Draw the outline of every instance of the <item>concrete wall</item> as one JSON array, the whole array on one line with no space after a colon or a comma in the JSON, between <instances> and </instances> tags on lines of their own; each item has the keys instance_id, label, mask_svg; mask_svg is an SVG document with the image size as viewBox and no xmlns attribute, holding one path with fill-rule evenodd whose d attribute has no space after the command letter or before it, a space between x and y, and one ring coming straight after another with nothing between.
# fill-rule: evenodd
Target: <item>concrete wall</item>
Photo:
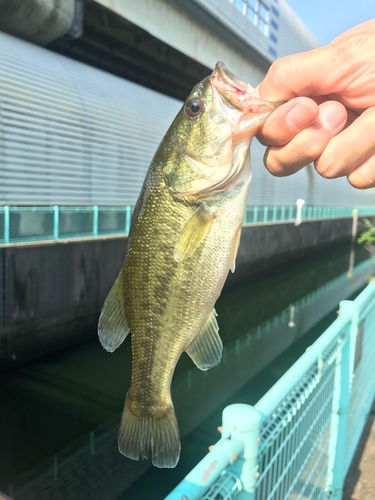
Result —
<instances>
[{"instance_id":1,"label":"concrete wall","mask_svg":"<svg viewBox=\"0 0 375 500\"><path fill-rule=\"evenodd\" d=\"M0 307L0 343L2 366L10 366L22 363L96 336L96 327L102 304L120 269L125 253L127 241L125 237L87 240L71 240L67 243L44 243L0 246L0 271L3 283ZM226 286L233 287L245 281L251 276L268 268L329 247L350 241L353 221L349 218L335 220L320 220L309 221L296 228L292 223L275 223L256 225L248 225L243 228L241 244L239 249L236 274L229 274Z\"/></svg>"},{"instance_id":2,"label":"concrete wall","mask_svg":"<svg viewBox=\"0 0 375 500\"><path fill-rule=\"evenodd\" d=\"M166 0L108 0L96 0L102 5L135 24L145 30L158 39L209 68L213 68L218 60L224 61L235 75L254 86L258 85L265 75L268 65L261 67L253 61L251 57L247 57L234 48L220 36L207 29L199 20L188 15L179 7Z\"/></svg>"},{"instance_id":3,"label":"concrete wall","mask_svg":"<svg viewBox=\"0 0 375 500\"><path fill-rule=\"evenodd\" d=\"M276 266L291 260L347 242L350 242L352 229L352 218L342 218L333 220L325 219L307 221L296 227L293 222L250 224L245 225L242 231L241 242L237 257L237 270L234 274L229 273L226 286L235 286L255 274L261 273L268 268Z\"/></svg>"},{"instance_id":4,"label":"concrete wall","mask_svg":"<svg viewBox=\"0 0 375 500\"><path fill-rule=\"evenodd\" d=\"M12 364L20 364L28 360L42 356L72 344L81 342L95 335L98 318L103 302L119 271L125 254L127 241L124 237L113 239L70 242L66 244L43 244L24 246L10 246L1 248L0 252L4 280L2 309L0 316L2 323L2 330L0 338L2 358L6 358Z\"/></svg>"}]
</instances>

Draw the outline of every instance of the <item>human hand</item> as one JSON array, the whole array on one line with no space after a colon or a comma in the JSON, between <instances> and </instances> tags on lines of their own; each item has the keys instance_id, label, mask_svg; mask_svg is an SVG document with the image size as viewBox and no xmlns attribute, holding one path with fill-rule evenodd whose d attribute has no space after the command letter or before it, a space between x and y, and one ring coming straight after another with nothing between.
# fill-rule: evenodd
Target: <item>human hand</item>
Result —
<instances>
[{"instance_id":1,"label":"human hand","mask_svg":"<svg viewBox=\"0 0 375 500\"><path fill-rule=\"evenodd\" d=\"M342 34L326 46L306 52L287 56L275 61L271 66L265 78L258 88L259 97L273 101L288 101L273 112L257 136L261 143L268 146L264 158L264 162L269 171L276 176L285 176L296 172L312 161L319 174L329 179L346 175L350 183L357 188L375 187L375 20L370 20Z\"/></svg>"}]
</instances>

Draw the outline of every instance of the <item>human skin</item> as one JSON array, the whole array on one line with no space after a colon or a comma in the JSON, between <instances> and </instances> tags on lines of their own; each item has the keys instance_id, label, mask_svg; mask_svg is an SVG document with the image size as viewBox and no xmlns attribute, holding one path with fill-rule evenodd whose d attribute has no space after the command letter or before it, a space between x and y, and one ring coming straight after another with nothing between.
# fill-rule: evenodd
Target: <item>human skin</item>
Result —
<instances>
[{"instance_id":1,"label":"human skin","mask_svg":"<svg viewBox=\"0 0 375 500\"><path fill-rule=\"evenodd\" d=\"M286 176L296 172L308 164L313 162L318 173L326 178L347 177L350 184L357 188L375 187L375 18L362 24L342 34L326 46L309 51L284 57L275 61L257 90L260 97L272 101L287 101L272 114L257 135L261 143L268 146L264 158L265 165L271 173L277 176Z\"/></svg>"}]
</instances>

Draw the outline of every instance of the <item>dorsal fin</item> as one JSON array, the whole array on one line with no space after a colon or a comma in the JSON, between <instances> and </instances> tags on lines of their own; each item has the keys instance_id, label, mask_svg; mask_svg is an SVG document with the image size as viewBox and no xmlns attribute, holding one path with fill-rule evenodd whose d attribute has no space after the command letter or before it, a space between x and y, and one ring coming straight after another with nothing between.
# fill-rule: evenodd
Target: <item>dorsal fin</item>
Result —
<instances>
[{"instance_id":1,"label":"dorsal fin","mask_svg":"<svg viewBox=\"0 0 375 500\"><path fill-rule=\"evenodd\" d=\"M119 347L129 333L130 330L126 316L123 295L123 273L121 271L107 297L103 306L99 320L98 329L99 338L103 348L110 352L112 352Z\"/></svg>"},{"instance_id":2,"label":"dorsal fin","mask_svg":"<svg viewBox=\"0 0 375 500\"><path fill-rule=\"evenodd\" d=\"M215 216L206 211L204 207L201 205L185 224L175 248L173 257L178 262L182 261L190 257L197 248L204 240L210 228L212 222Z\"/></svg>"},{"instance_id":3,"label":"dorsal fin","mask_svg":"<svg viewBox=\"0 0 375 500\"><path fill-rule=\"evenodd\" d=\"M197 367L202 370L207 370L219 364L222 356L222 351L223 347L221 339L218 332L219 328L216 318L216 312L214 308L197 337L186 351Z\"/></svg>"}]
</instances>

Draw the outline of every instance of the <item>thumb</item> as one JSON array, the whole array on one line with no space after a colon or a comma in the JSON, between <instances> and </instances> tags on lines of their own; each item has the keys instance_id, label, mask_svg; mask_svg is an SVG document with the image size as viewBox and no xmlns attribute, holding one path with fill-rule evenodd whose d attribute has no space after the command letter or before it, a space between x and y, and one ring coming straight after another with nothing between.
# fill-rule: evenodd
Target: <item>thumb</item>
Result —
<instances>
[{"instance_id":1,"label":"thumb","mask_svg":"<svg viewBox=\"0 0 375 500\"><path fill-rule=\"evenodd\" d=\"M333 61L333 54L329 47L327 46L300 53L287 56L276 60L270 67L266 76L258 88L258 93L261 98L273 101L283 101L302 96L307 97L330 94L335 92L335 85L336 75L333 75L334 68L338 66L337 61Z\"/></svg>"}]
</instances>

